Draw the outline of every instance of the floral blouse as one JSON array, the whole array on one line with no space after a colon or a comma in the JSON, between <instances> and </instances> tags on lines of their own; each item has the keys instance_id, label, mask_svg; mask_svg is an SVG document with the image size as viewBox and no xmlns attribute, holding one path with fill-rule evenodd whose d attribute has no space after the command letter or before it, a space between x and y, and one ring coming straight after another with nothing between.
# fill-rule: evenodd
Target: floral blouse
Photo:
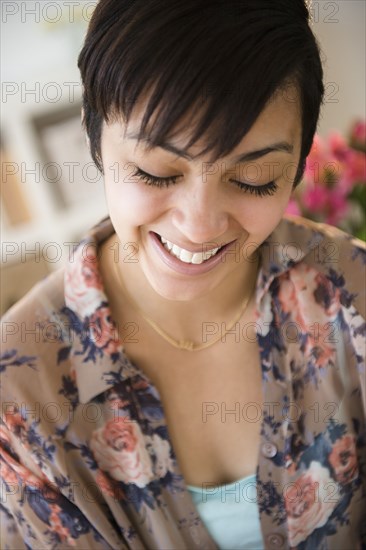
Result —
<instances>
[{"instance_id":1,"label":"floral blouse","mask_svg":"<svg viewBox=\"0 0 366 550\"><path fill-rule=\"evenodd\" d=\"M98 246L115 231L108 216L95 225L78 245L68 263L38 283L2 317L1 394L1 549L217 549L194 505L176 459L159 393L143 371L127 357L113 320L98 265ZM334 228L286 215L260 248L261 261L256 286L256 336L259 346L262 373L263 405L260 418L261 436L256 475L257 504L265 549L362 549L366 543L365 318L365 248L362 242Z\"/></svg>"}]
</instances>

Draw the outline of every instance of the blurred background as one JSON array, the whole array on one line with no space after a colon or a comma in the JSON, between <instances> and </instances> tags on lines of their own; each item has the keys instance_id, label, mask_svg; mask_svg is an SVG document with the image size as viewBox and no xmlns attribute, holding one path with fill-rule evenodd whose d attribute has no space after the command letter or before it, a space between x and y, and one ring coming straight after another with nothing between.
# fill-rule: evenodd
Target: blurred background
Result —
<instances>
[{"instance_id":1,"label":"blurred background","mask_svg":"<svg viewBox=\"0 0 366 550\"><path fill-rule=\"evenodd\" d=\"M65 263L72 253L72 249L88 229L108 213L104 194L103 181L91 160L80 124L81 90L77 59L90 18L97 2L81 1L40 1L1 1L1 161L2 165L1 188L1 294L0 313L1 315L39 280ZM319 136L325 140L331 134L335 136L336 146L345 148L353 140L356 150L362 151L365 114L365 60L365 2L361 0L338 0L334 2L321 0L312 2L313 29L320 42L325 72L325 102L318 130ZM362 224L362 214L356 200L347 215Z\"/></svg>"}]
</instances>

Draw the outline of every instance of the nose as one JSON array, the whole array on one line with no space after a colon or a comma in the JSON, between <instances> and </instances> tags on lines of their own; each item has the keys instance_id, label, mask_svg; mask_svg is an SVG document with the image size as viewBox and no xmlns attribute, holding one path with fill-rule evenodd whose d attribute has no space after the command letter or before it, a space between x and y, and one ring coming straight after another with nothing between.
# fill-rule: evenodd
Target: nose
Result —
<instances>
[{"instance_id":1,"label":"nose","mask_svg":"<svg viewBox=\"0 0 366 550\"><path fill-rule=\"evenodd\" d=\"M219 187L214 180L203 182L201 177L197 176L185 188L181 188L181 192L177 195L172 214L172 222L182 236L193 244L197 244L220 243L220 237L227 233L230 215L227 204L222 195Z\"/></svg>"}]
</instances>

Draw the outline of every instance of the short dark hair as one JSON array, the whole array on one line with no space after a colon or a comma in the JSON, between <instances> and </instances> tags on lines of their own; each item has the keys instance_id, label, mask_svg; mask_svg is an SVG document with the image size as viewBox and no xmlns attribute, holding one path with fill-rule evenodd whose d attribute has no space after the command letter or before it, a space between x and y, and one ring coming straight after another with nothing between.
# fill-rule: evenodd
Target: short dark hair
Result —
<instances>
[{"instance_id":1,"label":"short dark hair","mask_svg":"<svg viewBox=\"0 0 366 550\"><path fill-rule=\"evenodd\" d=\"M295 187L301 179L316 129L324 94L323 75L319 46L309 24L309 11L304 0L100 0L94 11L78 61L83 87L83 124L89 138L91 155L99 170L103 172L101 153L101 135L103 120L109 122L114 115L121 115L128 124L134 106L141 97L149 96L140 128L140 136L146 135L148 122L157 108L157 118L148 135L152 147L161 145L183 115L195 111L195 132L186 147L188 148L204 135L207 146L199 155L214 152L212 161L228 154L238 145L276 92L286 90L290 83L295 84L300 100L302 115L302 138L300 159L294 182Z\"/></svg>"}]
</instances>

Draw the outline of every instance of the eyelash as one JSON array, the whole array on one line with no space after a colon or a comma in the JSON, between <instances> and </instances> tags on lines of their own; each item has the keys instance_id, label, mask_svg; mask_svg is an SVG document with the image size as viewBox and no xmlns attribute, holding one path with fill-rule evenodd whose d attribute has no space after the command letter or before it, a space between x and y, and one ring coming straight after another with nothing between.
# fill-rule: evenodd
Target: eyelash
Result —
<instances>
[{"instance_id":1,"label":"eyelash","mask_svg":"<svg viewBox=\"0 0 366 550\"><path fill-rule=\"evenodd\" d=\"M142 180L148 185L154 186L160 188L166 188L170 186L175 184L177 179L180 176L172 176L164 178L153 176L143 171L138 167L132 175L133 177L137 176L138 178ZM246 183L233 180L239 188L241 190L247 193L248 192L257 196L273 195L277 191L278 187L275 181L272 181L260 186L255 186L247 184Z\"/></svg>"}]
</instances>

